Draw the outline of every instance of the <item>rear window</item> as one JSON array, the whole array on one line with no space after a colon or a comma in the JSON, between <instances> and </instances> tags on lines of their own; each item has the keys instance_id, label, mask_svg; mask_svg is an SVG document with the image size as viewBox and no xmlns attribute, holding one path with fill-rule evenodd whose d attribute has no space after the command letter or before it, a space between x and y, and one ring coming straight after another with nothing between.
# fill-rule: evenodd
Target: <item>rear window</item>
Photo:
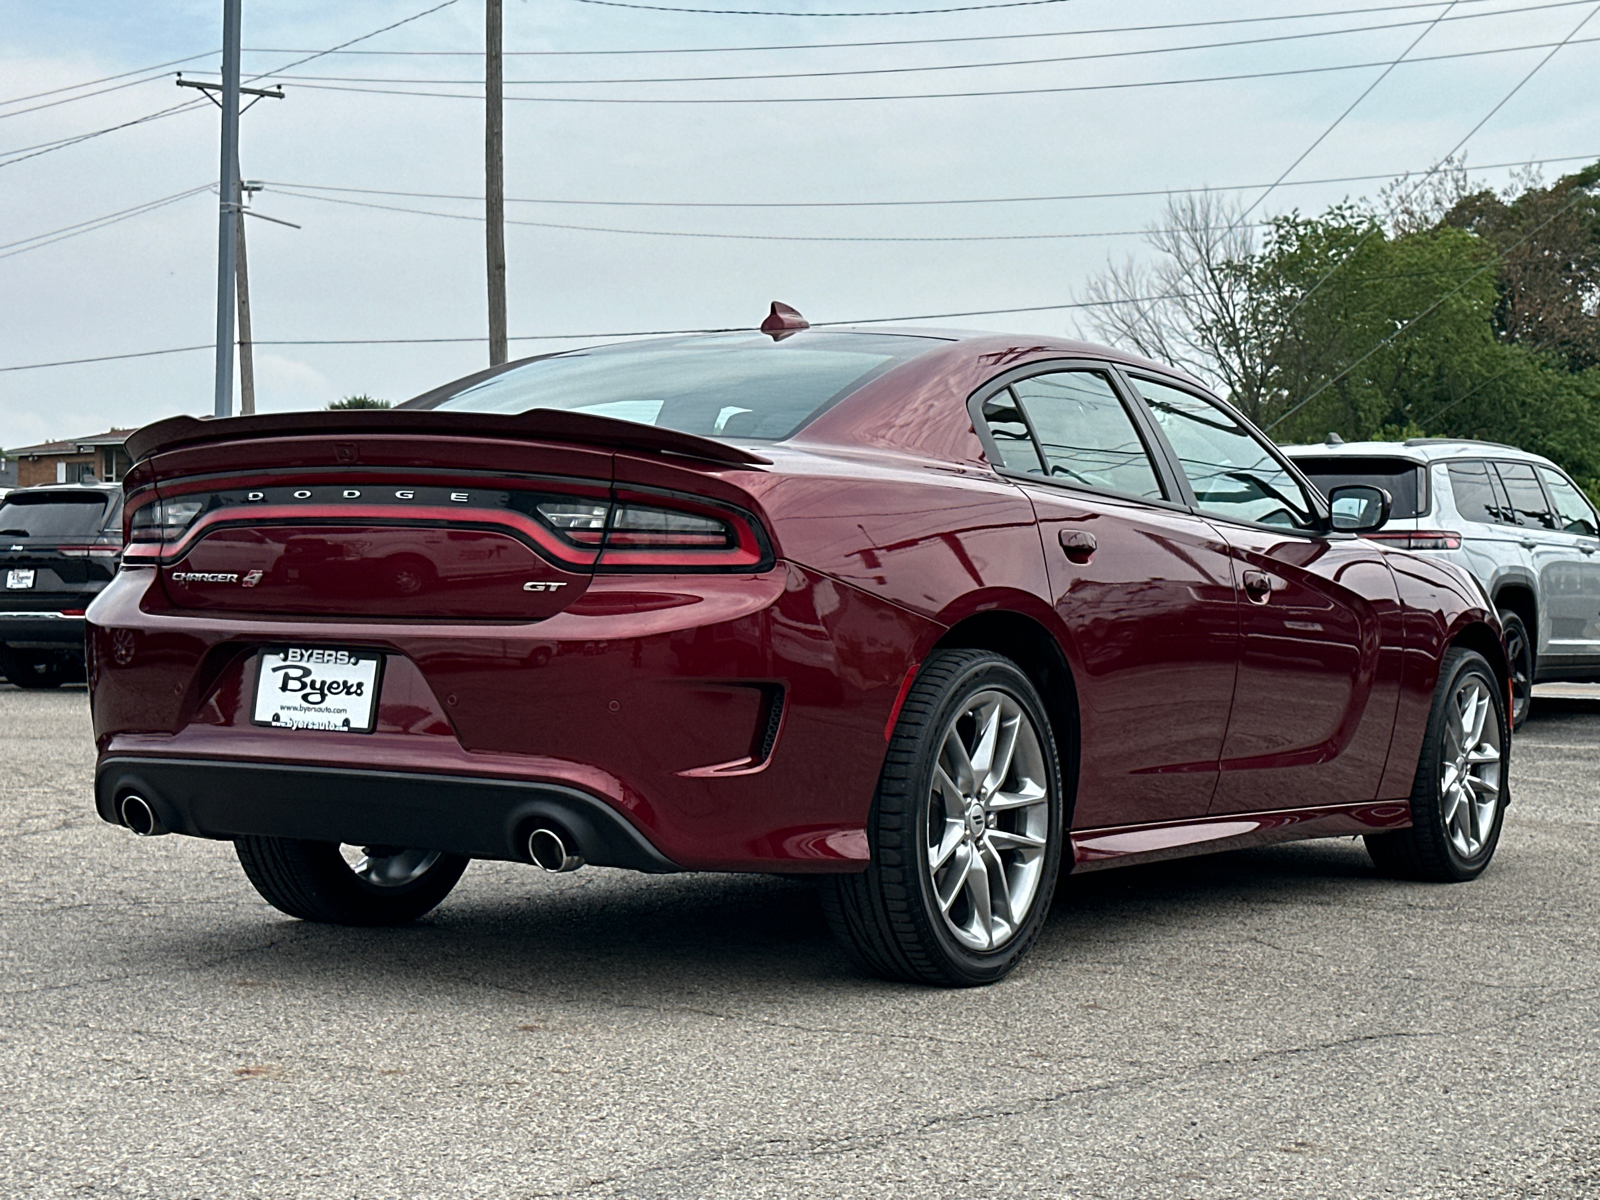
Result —
<instances>
[{"instance_id":1,"label":"rear window","mask_svg":"<svg viewBox=\"0 0 1600 1200\"><path fill-rule=\"evenodd\" d=\"M786 438L817 413L885 371L928 350L935 342L923 337L807 331L779 340L763 334L744 333L671 339L578 350L535 360L440 397L430 396L409 407L505 414L544 408L616 418L704 436L744 439Z\"/></svg>"},{"instance_id":2,"label":"rear window","mask_svg":"<svg viewBox=\"0 0 1600 1200\"><path fill-rule=\"evenodd\" d=\"M46 492L37 494L13 493L0 502L0 537L26 537L93 536L101 530L106 513L107 495L95 492L77 493Z\"/></svg>"},{"instance_id":3,"label":"rear window","mask_svg":"<svg viewBox=\"0 0 1600 1200\"><path fill-rule=\"evenodd\" d=\"M1321 459L1297 457L1293 460L1326 497L1336 487L1356 484L1381 487L1389 493L1392 500L1391 517L1399 520L1419 517L1428 510L1425 467L1409 460L1347 457Z\"/></svg>"}]
</instances>

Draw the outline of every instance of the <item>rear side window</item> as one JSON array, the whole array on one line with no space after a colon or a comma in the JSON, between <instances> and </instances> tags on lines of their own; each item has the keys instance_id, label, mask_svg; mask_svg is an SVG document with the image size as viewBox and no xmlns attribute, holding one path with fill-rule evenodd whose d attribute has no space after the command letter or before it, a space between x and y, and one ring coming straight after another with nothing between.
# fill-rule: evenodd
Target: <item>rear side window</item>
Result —
<instances>
[{"instance_id":1,"label":"rear side window","mask_svg":"<svg viewBox=\"0 0 1600 1200\"><path fill-rule=\"evenodd\" d=\"M1449 464L1447 471L1455 507L1463 519L1474 522L1496 524L1512 524L1508 506L1500 489L1498 480L1491 475L1486 464L1481 462L1460 462Z\"/></svg>"},{"instance_id":2,"label":"rear side window","mask_svg":"<svg viewBox=\"0 0 1600 1200\"><path fill-rule=\"evenodd\" d=\"M54 492L35 494L13 493L0 503L0 536L55 537L88 537L97 534L102 528L106 514L106 495L95 492L78 494Z\"/></svg>"},{"instance_id":3,"label":"rear side window","mask_svg":"<svg viewBox=\"0 0 1600 1200\"><path fill-rule=\"evenodd\" d=\"M1568 533L1595 537L1600 530L1597 526L1594 511L1579 491L1562 475L1553 469L1540 466L1536 469L1554 506L1559 528Z\"/></svg>"},{"instance_id":4,"label":"rear side window","mask_svg":"<svg viewBox=\"0 0 1600 1200\"><path fill-rule=\"evenodd\" d=\"M1531 464L1500 462L1495 464L1515 521L1519 525L1548 529L1558 528L1557 523Z\"/></svg>"},{"instance_id":5,"label":"rear side window","mask_svg":"<svg viewBox=\"0 0 1600 1200\"><path fill-rule=\"evenodd\" d=\"M1076 370L1047 373L1021 380L990 399L983 408L986 422L1004 468L1048 477L1056 481L1148 499L1164 499L1163 490L1145 445L1108 377L1100 372Z\"/></svg>"},{"instance_id":6,"label":"rear side window","mask_svg":"<svg viewBox=\"0 0 1600 1200\"><path fill-rule=\"evenodd\" d=\"M1351 485L1377 486L1388 492L1392 501L1391 518L1413 519L1427 512L1426 469L1423 465L1400 459L1333 457L1321 459L1295 456L1295 462L1326 497L1336 487Z\"/></svg>"}]
</instances>

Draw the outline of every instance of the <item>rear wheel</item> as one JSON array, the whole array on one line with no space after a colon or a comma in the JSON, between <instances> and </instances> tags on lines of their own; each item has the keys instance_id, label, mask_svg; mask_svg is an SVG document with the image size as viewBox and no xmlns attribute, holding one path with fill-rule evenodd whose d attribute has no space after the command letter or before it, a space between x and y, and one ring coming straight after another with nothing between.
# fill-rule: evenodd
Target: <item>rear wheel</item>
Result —
<instances>
[{"instance_id":1,"label":"rear wheel","mask_svg":"<svg viewBox=\"0 0 1600 1200\"><path fill-rule=\"evenodd\" d=\"M81 671L67 654L63 652L17 650L10 647L0 647L0 672L16 687L29 690L43 690L52 689L81 677Z\"/></svg>"},{"instance_id":2,"label":"rear wheel","mask_svg":"<svg viewBox=\"0 0 1600 1200\"><path fill-rule=\"evenodd\" d=\"M1507 610L1499 614L1503 629L1504 642L1510 666L1512 700L1511 715L1511 729L1520 729L1531 710L1532 688L1535 675L1535 657L1532 640L1522 618L1515 612Z\"/></svg>"},{"instance_id":3,"label":"rear wheel","mask_svg":"<svg viewBox=\"0 0 1600 1200\"><path fill-rule=\"evenodd\" d=\"M1442 882L1473 880L1487 868L1498 844L1507 794L1505 787L1506 752L1510 742L1503 690L1484 657L1460 647L1449 650L1443 662L1411 798L1412 828L1365 837L1369 853L1378 869L1395 876Z\"/></svg>"},{"instance_id":4,"label":"rear wheel","mask_svg":"<svg viewBox=\"0 0 1600 1200\"><path fill-rule=\"evenodd\" d=\"M1017 965L1042 928L1055 886L1064 834L1061 770L1044 705L1028 677L1010 660L984 650L938 652L925 663L906 699L890 745L869 823L870 865L864 874L821 877L823 905L835 934L867 968L888 977L946 986L978 986L1001 979Z\"/></svg>"},{"instance_id":5,"label":"rear wheel","mask_svg":"<svg viewBox=\"0 0 1600 1200\"><path fill-rule=\"evenodd\" d=\"M466 857L429 850L391 846L344 847L335 843L252 836L235 839L236 853L251 883L270 904L288 915L309 921L366 926L402 924L417 919L438 905L454 887L470 861Z\"/></svg>"}]
</instances>

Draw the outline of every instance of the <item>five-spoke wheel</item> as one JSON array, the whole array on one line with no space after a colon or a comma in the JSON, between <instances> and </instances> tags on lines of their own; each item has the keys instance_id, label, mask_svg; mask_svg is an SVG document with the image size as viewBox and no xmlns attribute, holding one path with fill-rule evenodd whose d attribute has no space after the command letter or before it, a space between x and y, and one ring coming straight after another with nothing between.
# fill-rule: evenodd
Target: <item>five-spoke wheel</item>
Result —
<instances>
[{"instance_id":1,"label":"five-spoke wheel","mask_svg":"<svg viewBox=\"0 0 1600 1200\"><path fill-rule=\"evenodd\" d=\"M1483 657L1474 652L1457 647L1447 652L1441 668L1411 799L1412 828L1365 837L1369 853L1380 870L1399 876L1444 881L1464 881L1477 877L1488 865L1498 844L1506 801L1506 756L1510 741L1504 686Z\"/></svg>"},{"instance_id":2,"label":"five-spoke wheel","mask_svg":"<svg viewBox=\"0 0 1600 1200\"><path fill-rule=\"evenodd\" d=\"M869 823L870 865L863 874L828 876L822 880L824 908L839 939L870 969L890 977L957 986L983 984L1001 978L1015 966L1040 931L1053 893L1064 837L1062 773L1049 719L1035 685L1016 663L988 651L956 650L931 654L908 693L893 734Z\"/></svg>"}]
</instances>

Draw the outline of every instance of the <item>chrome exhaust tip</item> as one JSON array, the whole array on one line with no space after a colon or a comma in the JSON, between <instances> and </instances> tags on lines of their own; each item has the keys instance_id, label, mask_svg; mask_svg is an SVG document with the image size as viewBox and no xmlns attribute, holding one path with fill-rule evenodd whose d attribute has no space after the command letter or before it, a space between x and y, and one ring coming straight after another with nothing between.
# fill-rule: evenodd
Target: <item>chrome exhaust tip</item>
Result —
<instances>
[{"instance_id":1,"label":"chrome exhaust tip","mask_svg":"<svg viewBox=\"0 0 1600 1200\"><path fill-rule=\"evenodd\" d=\"M546 872L559 873L574 871L584 865L584 859L571 851L561 835L553 829L542 827L531 831L527 843L528 853L533 862Z\"/></svg>"},{"instance_id":2,"label":"chrome exhaust tip","mask_svg":"<svg viewBox=\"0 0 1600 1200\"><path fill-rule=\"evenodd\" d=\"M137 835L144 837L157 836L169 832L156 814L151 804L141 795L129 793L119 801L118 812L123 824Z\"/></svg>"}]
</instances>

